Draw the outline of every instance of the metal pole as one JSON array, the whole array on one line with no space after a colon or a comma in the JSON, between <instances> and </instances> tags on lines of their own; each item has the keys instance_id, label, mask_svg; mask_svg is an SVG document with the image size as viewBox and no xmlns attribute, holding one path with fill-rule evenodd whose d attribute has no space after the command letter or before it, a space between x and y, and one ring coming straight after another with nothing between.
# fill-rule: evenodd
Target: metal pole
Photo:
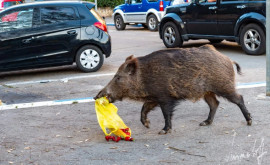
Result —
<instances>
[{"instance_id":1,"label":"metal pole","mask_svg":"<svg viewBox=\"0 0 270 165\"><path fill-rule=\"evenodd\" d=\"M97 0L95 0L95 9L97 12Z\"/></svg>"},{"instance_id":2,"label":"metal pole","mask_svg":"<svg viewBox=\"0 0 270 165\"><path fill-rule=\"evenodd\" d=\"M266 96L270 96L270 0L267 0L266 3Z\"/></svg>"}]
</instances>

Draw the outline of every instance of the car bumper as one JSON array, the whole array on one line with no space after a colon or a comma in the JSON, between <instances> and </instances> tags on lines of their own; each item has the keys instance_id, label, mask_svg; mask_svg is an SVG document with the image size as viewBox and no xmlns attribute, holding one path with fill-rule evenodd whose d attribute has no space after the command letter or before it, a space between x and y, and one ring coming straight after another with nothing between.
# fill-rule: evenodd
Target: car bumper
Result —
<instances>
[{"instance_id":1,"label":"car bumper","mask_svg":"<svg viewBox=\"0 0 270 165\"><path fill-rule=\"evenodd\" d=\"M106 58L110 56L111 54L111 38L109 35L109 38L107 42L101 46L101 48Z\"/></svg>"}]
</instances>

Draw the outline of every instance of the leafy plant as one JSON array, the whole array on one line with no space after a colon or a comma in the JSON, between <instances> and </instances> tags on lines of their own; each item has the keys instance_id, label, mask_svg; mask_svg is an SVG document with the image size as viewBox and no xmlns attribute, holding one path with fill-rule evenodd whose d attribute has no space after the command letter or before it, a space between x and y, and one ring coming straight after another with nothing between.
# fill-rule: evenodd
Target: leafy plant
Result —
<instances>
[{"instance_id":1,"label":"leafy plant","mask_svg":"<svg viewBox=\"0 0 270 165\"><path fill-rule=\"evenodd\" d=\"M119 5L124 3L126 1L122 0L97 0L97 6L100 7L109 7L113 8ZM95 2L95 0L85 0L91 2Z\"/></svg>"}]
</instances>

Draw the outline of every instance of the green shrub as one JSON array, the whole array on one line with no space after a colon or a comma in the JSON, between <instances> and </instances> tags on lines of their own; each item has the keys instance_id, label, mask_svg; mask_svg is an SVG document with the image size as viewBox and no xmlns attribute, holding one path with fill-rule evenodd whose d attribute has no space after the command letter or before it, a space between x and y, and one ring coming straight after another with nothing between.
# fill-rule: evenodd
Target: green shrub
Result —
<instances>
[{"instance_id":1,"label":"green shrub","mask_svg":"<svg viewBox=\"0 0 270 165\"><path fill-rule=\"evenodd\" d=\"M124 0L97 0L97 6L100 7L109 7L113 8L119 5L124 3L126 1ZM95 0L85 0L91 2L95 2Z\"/></svg>"}]
</instances>

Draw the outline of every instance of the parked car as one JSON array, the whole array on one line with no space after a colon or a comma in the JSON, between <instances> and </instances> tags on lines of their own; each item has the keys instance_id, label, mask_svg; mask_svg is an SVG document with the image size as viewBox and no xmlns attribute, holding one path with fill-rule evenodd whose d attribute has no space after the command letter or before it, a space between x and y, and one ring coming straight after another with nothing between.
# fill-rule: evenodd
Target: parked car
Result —
<instances>
[{"instance_id":1,"label":"parked car","mask_svg":"<svg viewBox=\"0 0 270 165\"><path fill-rule=\"evenodd\" d=\"M131 24L133 23L137 24L141 24L146 28L147 28L147 26L150 31L157 31L158 29L158 24L163 16L164 16L164 9L168 6L170 5L171 1L169 0L125 0L125 4L120 5L114 8L113 13L113 18L115 26L117 30L124 30L127 24Z\"/></svg>"},{"instance_id":2,"label":"parked car","mask_svg":"<svg viewBox=\"0 0 270 165\"><path fill-rule=\"evenodd\" d=\"M14 5L20 4L23 2L20 0L0 0L0 11L6 8Z\"/></svg>"},{"instance_id":3,"label":"parked car","mask_svg":"<svg viewBox=\"0 0 270 165\"><path fill-rule=\"evenodd\" d=\"M111 53L111 41L105 21L100 17L94 9L95 4L86 2L39 2L17 5L4 10L0 12L0 71L8 71L13 70L37 68L64 65L71 65L75 62L80 70L87 72L97 71L103 65L104 57L109 57Z\"/></svg>"},{"instance_id":4,"label":"parked car","mask_svg":"<svg viewBox=\"0 0 270 165\"><path fill-rule=\"evenodd\" d=\"M218 43L224 40L234 41L241 45L243 50L250 55L260 55L266 53L266 0L254 1L256 0L247 0L243 1L233 0L193 0L192 2L179 5L171 6L166 8L166 14L160 22L159 31L160 37L167 48L182 47L183 41L187 41L190 39L207 39L212 43Z\"/></svg>"}]
</instances>

